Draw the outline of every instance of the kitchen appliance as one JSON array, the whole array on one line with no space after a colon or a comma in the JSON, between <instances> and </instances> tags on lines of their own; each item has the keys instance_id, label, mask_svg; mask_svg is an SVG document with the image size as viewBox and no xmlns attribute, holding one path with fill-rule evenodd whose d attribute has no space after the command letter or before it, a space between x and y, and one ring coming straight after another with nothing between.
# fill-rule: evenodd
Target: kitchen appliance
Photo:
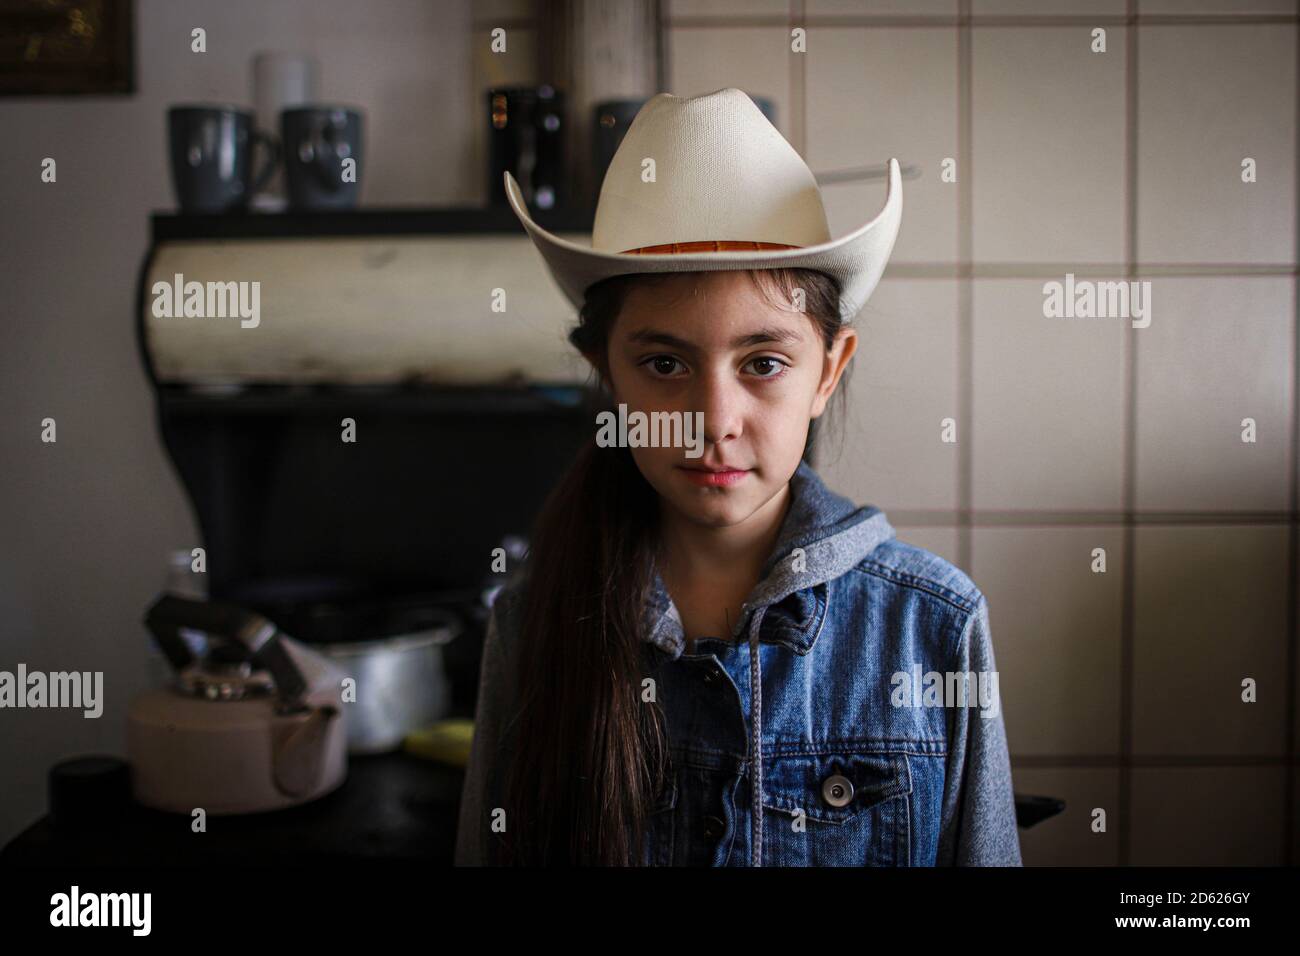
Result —
<instances>
[{"instance_id":1,"label":"kitchen appliance","mask_svg":"<svg viewBox=\"0 0 1300 956\"><path fill-rule=\"evenodd\" d=\"M487 186L490 205L509 207L503 184L505 170L513 173L530 208L543 211L561 208L570 200L567 185L571 178L567 165L565 143L567 136L564 94L548 84L532 87L501 87L488 90L486 95L489 136L489 165Z\"/></svg>"},{"instance_id":2,"label":"kitchen appliance","mask_svg":"<svg viewBox=\"0 0 1300 956\"><path fill-rule=\"evenodd\" d=\"M346 705L341 702L346 673L286 635L264 617L234 605L193 600L165 593L149 609L145 623L177 675L171 686L149 690L133 699L128 712L127 749L132 771L132 794L140 805L185 814L200 808L212 815L250 813L279 809L311 801L337 788L347 775ZM203 633L207 645L199 654L181 632Z\"/></svg>"}]
</instances>

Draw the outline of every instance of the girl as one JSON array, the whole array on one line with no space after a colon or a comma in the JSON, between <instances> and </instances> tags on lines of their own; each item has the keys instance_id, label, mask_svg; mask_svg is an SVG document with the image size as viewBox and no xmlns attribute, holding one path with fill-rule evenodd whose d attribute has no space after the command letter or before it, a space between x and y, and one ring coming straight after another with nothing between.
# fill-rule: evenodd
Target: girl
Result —
<instances>
[{"instance_id":1,"label":"girl","mask_svg":"<svg viewBox=\"0 0 1300 956\"><path fill-rule=\"evenodd\" d=\"M591 248L569 244L532 223L510 174L505 187L516 212L581 316L570 336L614 401L640 412L703 413L703 454L693 458L685 447L598 447L594 437L543 508L524 574L497 597L484 648L475 732L459 820L458 864L855 865L1020 864L1010 773L985 598L964 573L933 554L897 541L884 513L832 494L804 461L812 421L821 416L852 359L858 338L847 322L874 288L894 242L900 209L898 163L890 162L890 196L880 217L840 240L830 241L816 183L801 160L743 92L725 90L688 100L660 93L638 113L605 177ZM646 161L672 174L644 190Z\"/></svg>"}]
</instances>

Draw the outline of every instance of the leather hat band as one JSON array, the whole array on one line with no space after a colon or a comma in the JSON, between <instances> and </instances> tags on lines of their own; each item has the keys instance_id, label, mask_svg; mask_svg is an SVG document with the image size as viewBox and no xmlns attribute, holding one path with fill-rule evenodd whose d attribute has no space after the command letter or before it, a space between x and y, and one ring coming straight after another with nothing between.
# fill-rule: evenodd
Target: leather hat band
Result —
<instances>
[{"instance_id":1,"label":"leather hat band","mask_svg":"<svg viewBox=\"0 0 1300 956\"><path fill-rule=\"evenodd\" d=\"M619 254L638 255L691 253L698 252L741 251L795 249L802 247L771 242L726 240L705 240L647 246L626 250Z\"/></svg>"}]
</instances>

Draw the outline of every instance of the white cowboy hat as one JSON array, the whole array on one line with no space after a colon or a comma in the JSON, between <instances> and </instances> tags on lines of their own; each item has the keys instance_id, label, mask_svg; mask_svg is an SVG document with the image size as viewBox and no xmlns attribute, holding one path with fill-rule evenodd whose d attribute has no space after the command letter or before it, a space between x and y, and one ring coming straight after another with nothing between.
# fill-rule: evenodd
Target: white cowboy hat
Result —
<instances>
[{"instance_id":1,"label":"white cowboy hat","mask_svg":"<svg viewBox=\"0 0 1300 956\"><path fill-rule=\"evenodd\" d=\"M660 93L645 103L628 129L607 170L599 196L590 247L568 242L533 222L514 176L505 171L505 189L510 203L566 297L579 309L589 285L620 274L799 267L824 272L840 282L842 316L847 321L857 314L875 288L892 251L901 220L901 175L897 159L889 159L887 201L875 218L837 240L831 238L820 190L809 167L743 90L728 88L690 98Z\"/></svg>"}]
</instances>

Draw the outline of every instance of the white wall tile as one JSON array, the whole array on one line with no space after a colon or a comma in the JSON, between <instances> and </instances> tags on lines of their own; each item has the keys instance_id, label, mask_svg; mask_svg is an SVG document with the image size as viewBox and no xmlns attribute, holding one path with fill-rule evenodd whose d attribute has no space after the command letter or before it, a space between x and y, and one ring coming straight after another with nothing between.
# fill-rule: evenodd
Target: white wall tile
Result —
<instances>
[{"instance_id":1,"label":"white wall tile","mask_svg":"<svg viewBox=\"0 0 1300 956\"><path fill-rule=\"evenodd\" d=\"M857 15L905 15L909 16L938 15L956 16L958 6L957 0L806 0L805 9L809 20L824 16Z\"/></svg>"},{"instance_id":2,"label":"white wall tile","mask_svg":"<svg viewBox=\"0 0 1300 956\"><path fill-rule=\"evenodd\" d=\"M1151 326L1134 330L1137 358L1137 507L1144 510L1283 510L1288 504L1291 443L1293 330L1294 324L1293 279L1265 277L1238 278L1179 277L1151 279ZM1242 421L1248 417L1256 421L1256 443L1242 442Z\"/></svg>"},{"instance_id":3,"label":"white wall tile","mask_svg":"<svg viewBox=\"0 0 1300 956\"><path fill-rule=\"evenodd\" d=\"M480 24L492 19L516 19L537 17L541 12L538 0L474 0L472 10L475 23Z\"/></svg>"},{"instance_id":4,"label":"white wall tile","mask_svg":"<svg viewBox=\"0 0 1300 956\"><path fill-rule=\"evenodd\" d=\"M1121 599L1124 570L1122 529L1114 526L1060 527L973 528L972 536L973 576L988 600L1008 741L1012 755L1051 756L1116 753L1119 747ZM1093 549L1105 548L1106 573L1093 572Z\"/></svg>"},{"instance_id":5,"label":"white wall tile","mask_svg":"<svg viewBox=\"0 0 1300 956\"><path fill-rule=\"evenodd\" d=\"M957 504L957 445L940 441L941 419L957 416L956 282L952 280L901 280L884 278L855 323L860 339L852 367L844 418L838 418L839 399L832 400L825 441L818 455L818 469L850 496L886 509L953 509Z\"/></svg>"},{"instance_id":6,"label":"white wall tile","mask_svg":"<svg viewBox=\"0 0 1300 956\"><path fill-rule=\"evenodd\" d=\"M972 496L976 508L1115 510L1122 505L1123 416L1125 321L1120 319L1061 319L1043 317L1043 280L980 280L973 284L974 385L973 426Z\"/></svg>"},{"instance_id":7,"label":"white wall tile","mask_svg":"<svg viewBox=\"0 0 1300 956\"><path fill-rule=\"evenodd\" d=\"M984 15L1023 15L1036 17L1058 15L1123 15L1125 11L1125 0L972 0L972 13L977 16Z\"/></svg>"},{"instance_id":8,"label":"white wall tile","mask_svg":"<svg viewBox=\"0 0 1300 956\"><path fill-rule=\"evenodd\" d=\"M1239 15L1246 14L1296 14L1296 0L1138 0L1138 10L1140 14L1174 14L1185 15L1208 14Z\"/></svg>"},{"instance_id":9,"label":"white wall tile","mask_svg":"<svg viewBox=\"0 0 1300 956\"><path fill-rule=\"evenodd\" d=\"M1286 528L1282 525L1248 526L1140 526L1136 530L1133 702L1133 749L1137 755L1282 755L1284 748L1287 696L1285 585L1287 570ZM1242 702L1242 680L1251 677L1257 682L1257 702Z\"/></svg>"},{"instance_id":10,"label":"white wall tile","mask_svg":"<svg viewBox=\"0 0 1300 956\"><path fill-rule=\"evenodd\" d=\"M943 197L929 190L923 175L911 177L904 173L902 183L904 209L896 242L890 258L890 263L951 263L957 259L957 215L955 199L942 209ZM831 237L839 237L855 230L875 217L884 206L886 195L884 182L879 181L824 183L819 186L826 211ZM825 169L810 163L815 175L821 176ZM904 155L896 155L902 167L909 162ZM940 208L926 199L939 199ZM916 208L914 201L922 203L921 209Z\"/></svg>"},{"instance_id":11,"label":"white wall tile","mask_svg":"<svg viewBox=\"0 0 1300 956\"><path fill-rule=\"evenodd\" d=\"M807 63L807 141L805 157L815 172L884 164L891 156L920 168L920 177L903 182L904 214L892 261L954 262L957 256L957 185L940 181L942 159L957 156L957 28L854 28L809 29ZM833 235L840 235L863 224L882 206L885 189L883 181L829 185L824 190Z\"/></svg>"},{"instance_id":12,"label":"white wall tile","mask_svg":"<svg viewBox=\"0 0 1300 956\"><path fill-rule=\"evenodd\" d=\"M771 99L775 105L777 129L789 140L791 136L792 98L790 88L790 42L788 31L780 27L738 27L720 28L674 28L666 31L665 41L668 45L669 87L666 91L678 96L700 95L731 87L739 88L753 98L764 97Z\"/></svg>"},{"instance_id":13,"label":"white wall tile","mask_svg":"<svg viewBox=\"0 0 1300 956\"><path fill-rule=\"evenodd\" d=\"M901 541L921 548L943 558L955 566L959 566L959 543L960 531L955 527L947 526L895 525L896 538Z\"/></svg>"},{"instance_id":14,"label":"white wall tile","mask_svg":"<svg viewBox=\"0 0 1300 956\"><path fill-rule=\"evenodd\" d=\"M1018 830L1024 866L1116 866L1119 859L1118 830L1118 768L1025 768L1013 765L1014 789L1019 794L1056 797L1065 801L1066 807L1062 812L1027 829ZM1094 807L1106 810L1108 825L1106 832L1093 832Z\"/></svg>"},{"instance_id":15,"label":"white wall tile","mask_svg":"<svg viewBox=\"0 0 1300 956\"><path fill-rule=\"evenodd\" d=\"M1140 27L1138 55L1138 259L1143 262L1182 262L1287 264L1295 258L1295 141L1296 102L1295 29L1271 24L1163 25ZM1256 159L1258 182L1242 183L1242 158Z\"/></svg>"},{"instance_id":16,"label":"white wall tile","mask_svg":"<svg viewBox=\"0 0 1300 956\"><path fill-rule=\"evenodd\" d=\"M664 0L664 9L667 16L674 17L697 16L723 16L743 20L744 18L782 16L787 15L790 10L789 0Z\"/></svg>"},{"instance_id":17,"label":"white wall tile","mask_svg":"<svg viewBox=\"0 0 1300 956\"><path fill-rule=\"evenodd\" d=\"M960 171L971 185L973 205L973 255L978 262L1122 262L1124 257L1124 114L1125 38L1122 29L1109 31L1107 53L1090 53L1091 40L1087 26L1020 28L978 27L973 30L972 129L973 170Z\"/></svg>"},{"instance_id":18,"label":"white wall tile","mask_svg":"<svg viewBox=\"0 0 1300 956\"><path fill-rule=\"evenodd\" d=\"M1283 787L1285 770L1277 766L1226 766L1200 768L1136 768L1132 776L1132 813L1130 827L1131 864L1137 866L1277 866L1283 863Z\"/></svg>"}]
</instances>

